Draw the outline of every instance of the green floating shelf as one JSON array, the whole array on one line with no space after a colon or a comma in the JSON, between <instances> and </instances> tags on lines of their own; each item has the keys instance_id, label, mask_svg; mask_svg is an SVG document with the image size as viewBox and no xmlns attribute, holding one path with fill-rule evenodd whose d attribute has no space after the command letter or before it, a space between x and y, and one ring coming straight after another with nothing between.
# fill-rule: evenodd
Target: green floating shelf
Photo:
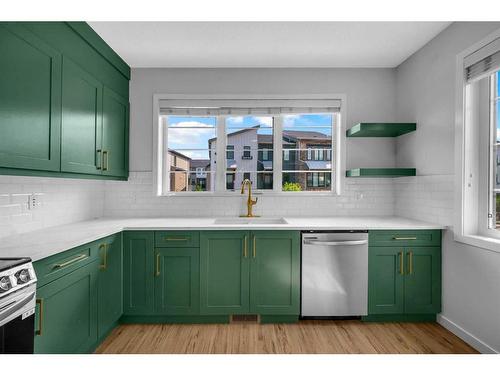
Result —
<instances>
[{"instance_id":1,"label":"green floating shelf","mask_svg":"<svg viewBox=\"0 0 500 375\"><path fill-rule=\"evenodd\" d=\"M416 130L416 123L358 123L351 128L346 131L346 137L396 137Z\"/></svg>"},{"instance_id":2,"label":"green floating shelf","mask_svg":"<svg viewBox=\"0 0 500 375\"><path fill-rule=\"evenodd\" d=\"M358 168L356 169L351 169L346 171L346 177L373 177L371 178L380 177L395 177L416 176L416 168Z\"/></svg>"}]
</instances>

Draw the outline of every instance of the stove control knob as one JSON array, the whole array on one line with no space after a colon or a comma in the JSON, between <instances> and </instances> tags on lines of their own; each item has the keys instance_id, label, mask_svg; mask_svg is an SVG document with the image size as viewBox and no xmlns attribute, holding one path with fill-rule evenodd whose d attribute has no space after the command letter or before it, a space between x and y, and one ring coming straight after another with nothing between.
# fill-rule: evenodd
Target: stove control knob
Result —
<instances>
[{"instance_id":1,"label":"stove control knob","mask_svg":"<svg viewBox=\"0 0 500 375\"><path fill-rule=\"evenodd\" d=\"M23 269L16 273L16 277L18 284L23 284L27 282L31 279L28 269Z\"/></svg>"},{"instance_id":2,"label":"stove control knob","mask_svg":"<svg viewBox=\"0 0 500 375\"><path fill-rule=\"evenodd\" d=\"M11 280L9 276L3 276L5 277L0 277L0 293L7 291L12 287L11 282Z\"/></svg>"}]
</instances>

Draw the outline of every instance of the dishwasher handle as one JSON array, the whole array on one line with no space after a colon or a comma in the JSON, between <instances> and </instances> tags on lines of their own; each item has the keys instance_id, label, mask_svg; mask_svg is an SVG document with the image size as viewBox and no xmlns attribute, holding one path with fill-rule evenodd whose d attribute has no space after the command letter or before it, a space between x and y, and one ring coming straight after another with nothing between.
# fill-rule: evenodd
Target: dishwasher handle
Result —
<instances>
[{"instance_id":1,"label":"dishwasher handle","mask_svg":"<svg viewBox=\"0 0 500 375\"><path fill-rule=\"evenodd\" d=\"M310 240L304 239L304 244L308 245L325 246L348 246L363 245L368 244L368 240L360 240L338 241L328 241L314 240Z\"/></svg>"}]
</instances>

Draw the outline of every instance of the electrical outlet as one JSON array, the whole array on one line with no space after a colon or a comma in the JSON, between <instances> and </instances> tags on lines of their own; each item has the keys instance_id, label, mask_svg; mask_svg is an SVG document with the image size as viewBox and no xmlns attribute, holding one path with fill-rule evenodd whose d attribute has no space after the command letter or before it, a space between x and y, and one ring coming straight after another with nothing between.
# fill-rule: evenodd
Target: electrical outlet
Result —
<instances>
[{"instance_id":1,"label":"electrical outlet","mask_svg":"<svg viewBox=\"0 0 500 375\"><path fill-rule=\"evenodd\" d=\"M40 196L39 196L35 194L30 194L28 198L28 208L29 210L33 210L37 208L41 205Z\"/></svg>"}]
</instances>

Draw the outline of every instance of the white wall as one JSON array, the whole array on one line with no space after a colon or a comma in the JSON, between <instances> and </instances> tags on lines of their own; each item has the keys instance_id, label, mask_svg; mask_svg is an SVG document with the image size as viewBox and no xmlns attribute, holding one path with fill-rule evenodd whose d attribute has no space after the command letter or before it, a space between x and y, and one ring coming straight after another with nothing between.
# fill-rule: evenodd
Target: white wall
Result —
<instances>
[{"instance_id":1,"label":"white wall","mask_svg":"<svg viewBox=\"0 0 500 375\"><path fill-rule=\"evenodd\" d=\"M417 121L417 131L400 137L397 144L397 166L417 167L418 177L399 179L395 182L396 205L394 210L397 215L449 225L453 225L454 165L455 77L455 56L499 27L500 23L465 23L459 22L451 25L397 68L396 91L396 117L401 121ZM441 320L444 325L461 336L483 352L500 351L500 253L470 246L454 241L451 228L443 238L443 308Z\"/></svg>"},{"instance_id":2,"label":"white wall","mask_svg":"<svg viewBox=\"0 0 500 375\"><path fill-rule=\"evenodd\" d=\"M43 228L96 218L103 216L104 200L104 181L52 178L9 176L0 176L0 238L20 233L24 233ZM30 194L36 194L40 206L33 210L28 209L27 202Z\"/></svg>"}]
</instances>

